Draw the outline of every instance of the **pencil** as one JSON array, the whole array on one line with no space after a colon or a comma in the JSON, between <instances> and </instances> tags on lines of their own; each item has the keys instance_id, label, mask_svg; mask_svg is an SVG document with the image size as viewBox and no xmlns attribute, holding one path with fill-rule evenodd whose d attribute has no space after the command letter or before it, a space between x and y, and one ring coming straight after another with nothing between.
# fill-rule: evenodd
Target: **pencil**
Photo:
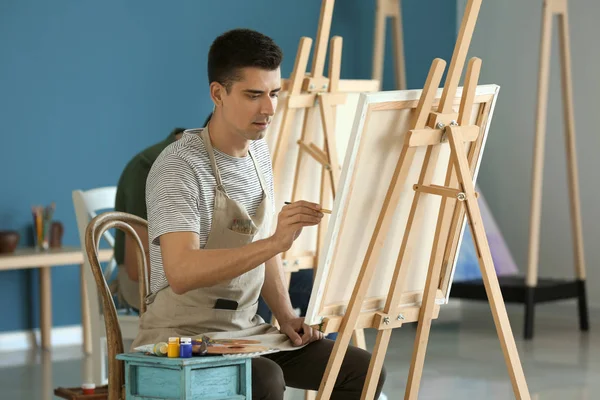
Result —
<instances>
[{"instance_id":1,"label":"pencil","mask_svg":"<svg viewBox=\"0 0 600 400\"><path fill-rule=\"evenodd\" d=\"M327 209L320 209L321 212L327 214L331 214L332 212L331 210ZM288 205L292 203L291 202L285 201L284 203Z\"/></svg>"}]
</instances>

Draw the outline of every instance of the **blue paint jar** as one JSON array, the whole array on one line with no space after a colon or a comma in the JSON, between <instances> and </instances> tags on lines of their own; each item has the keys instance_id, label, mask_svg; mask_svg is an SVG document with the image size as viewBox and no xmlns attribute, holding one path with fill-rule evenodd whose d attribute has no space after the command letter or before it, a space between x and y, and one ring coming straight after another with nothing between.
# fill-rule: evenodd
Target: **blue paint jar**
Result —
<instances>
[{"instance_id":1,"label":"blue paint jar","mask_svg":"<svg viewBox=\"0 0 600 400\"><path fill-rule=\"evenodd\" d=\"M180 358L191 358L192 356L192 342L191 338L183 338L183 336L180 340L180 347L179 345L180 351Z\"/></svg>"}]
</instances>

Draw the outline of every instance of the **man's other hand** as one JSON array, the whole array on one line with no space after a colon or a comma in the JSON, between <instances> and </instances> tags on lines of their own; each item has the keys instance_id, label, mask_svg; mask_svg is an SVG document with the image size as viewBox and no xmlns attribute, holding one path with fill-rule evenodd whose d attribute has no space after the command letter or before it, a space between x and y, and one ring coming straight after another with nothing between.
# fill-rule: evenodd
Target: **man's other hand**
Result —
<instances>
[{"instance_id":1,"label":"man's other hand","mask_svg":"<svg viewBox=\"0 0 600 400\"><path fill-rule=\"evenodd\" d=\"M293 318L286 321L280 321L280 331L288 336L295 346L301 346L319 340L323 339L324 336L322 332L304 323L304 317L299 317L297 318Z\"/></svg>"}]
</instances>

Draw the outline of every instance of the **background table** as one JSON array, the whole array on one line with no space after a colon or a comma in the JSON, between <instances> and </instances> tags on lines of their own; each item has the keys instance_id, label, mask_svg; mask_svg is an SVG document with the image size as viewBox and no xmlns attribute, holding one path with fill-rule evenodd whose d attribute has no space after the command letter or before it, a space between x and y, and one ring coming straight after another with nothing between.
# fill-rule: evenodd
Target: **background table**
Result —
<instances>
[{"instance_id":1,"label":"background table","mask_svg":"<svg viewBox=\"0 0 600 400\"><path fill-rule=\"evenodd\" d=\"M88 295L83 273L84 263L84 255L80 247L64 247L45 251L32 248L25 248L17 249L14 253L0 254L0 271L37 268L39 270L40 318L41 347L46 350L51 348L52 311L51 280L50 267L74 265L80 265L81 302L83 339L84 349L91 349L90 337L91 339ZM100 262L108 262L112 257L113 249L102 249L98 254Z\"/></svg>"}]
</instances>

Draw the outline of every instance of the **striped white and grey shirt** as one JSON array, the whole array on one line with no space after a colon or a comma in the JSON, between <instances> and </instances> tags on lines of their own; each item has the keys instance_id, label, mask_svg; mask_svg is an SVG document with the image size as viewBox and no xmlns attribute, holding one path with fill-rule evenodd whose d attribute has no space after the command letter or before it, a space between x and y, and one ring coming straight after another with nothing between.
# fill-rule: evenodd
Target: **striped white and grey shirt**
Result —
<instances>
[{"instance_id":1,"label":"striped white and grey shirt","mask_svg":"<svg viewBox=\"0 0 600 400\"><path fill-rule=\"evenodd\" d=\"M161 235L172 232L192 231L198 234L201 248L205 247L211 227L216 182L206 148L200 135L201 129L192 129L185 132L182 138L165 148L154 163L148 176L146 188L146 202L148 214L148 223L151 271L150 276L150 292L154 294L168 285L162 262L159 239ZM214 149L215 157L224 187L229 197L243 205L251 216L255 215L262 198L262 189L253 161L249 155L243 158L236 158ZM265 140L261 139L250 143L250 150L257 161L266 182L270 198L274 199L273 178L270 154Z\"/></svg>"}]
</instances>

